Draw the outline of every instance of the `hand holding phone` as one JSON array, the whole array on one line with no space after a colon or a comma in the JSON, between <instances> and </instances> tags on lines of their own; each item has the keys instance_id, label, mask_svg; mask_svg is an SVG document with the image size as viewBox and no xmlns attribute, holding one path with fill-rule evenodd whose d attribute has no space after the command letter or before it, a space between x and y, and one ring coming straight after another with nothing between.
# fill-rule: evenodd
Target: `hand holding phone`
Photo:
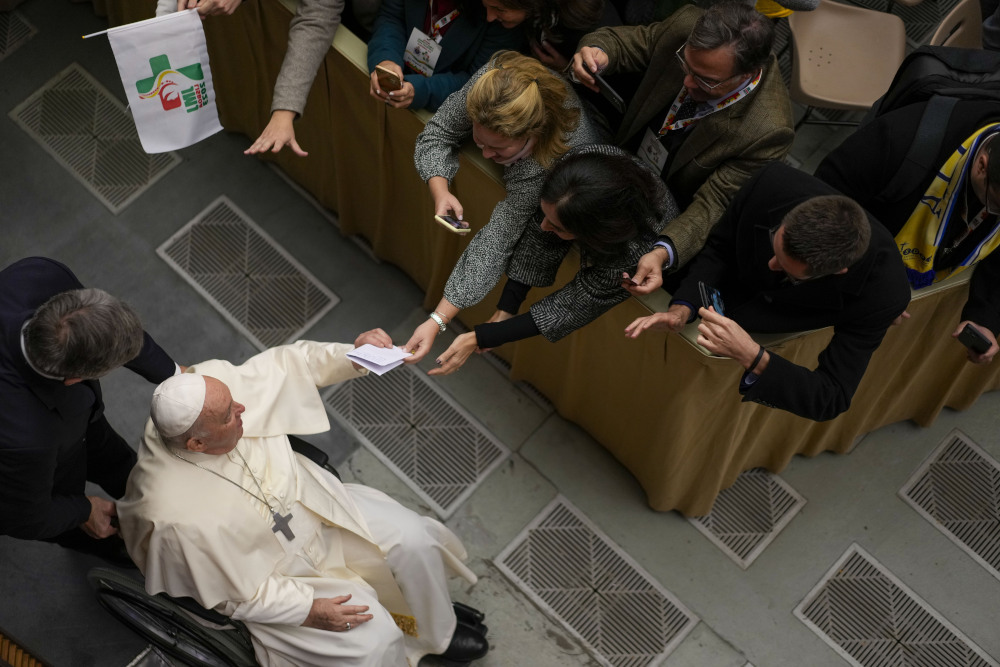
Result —
<instances>
[{"instance_id":1,"label":"hand holding phone","mask_svg":"<svg viewBox=\"0 0 1000 667\"><path fill-rule=\"evenodd\" d=\"M593 76L600 90L601 95L612 104L612 105L619 113L624 114L627 107L622 97L608 85L602 76L598 73L593 73Z\"/></svg>"},{"instance_id":2,"label":"hand holding phone","mask_svg":"<svg viewBox=\"0 0 1000 667\"><path fill-rule=\"evenodd\" d=\"M399 75L394 71L380 65L376 65L375 70L378 83L380 88L385 91L390 92L396 91L402 88L402 81Z\"/></svg>"},{"instance_id":3,"label":"hand holding phone","mask_svg":"<svg viewBox=\"0 0 1000 667\"><path fill-rule=\"evenodd\" d=\"M725 316L724 310L724 306L721 294L718 289L712 287L700 280L698 285L703 307L707 309L711 307L720 315Z\"/></svg>"},{"instance_id":4,"label":"hand holding phone","mask_svg":"<svg viewBox=\"0 0 1000 667\"><path fill-rule=\"evenodd\" d=\"M434 218L437 222L453 233L464 234L468 233L471 231L470 227L464 226L462 221L450 215L435 215Z\"/></svg>"},{"instance_id":5,"label":"hand holding phone","mask_svg":"<svg viewBox=\"0 0 1000 667\"><path fill-rule=\"evenodd\" d=\"M983 354L989 350L992 346L991 342L974 326L968 322L963 329L958 333L957 339L964 345L973 351L979 354Z\"/></svg>"}]
</instances>

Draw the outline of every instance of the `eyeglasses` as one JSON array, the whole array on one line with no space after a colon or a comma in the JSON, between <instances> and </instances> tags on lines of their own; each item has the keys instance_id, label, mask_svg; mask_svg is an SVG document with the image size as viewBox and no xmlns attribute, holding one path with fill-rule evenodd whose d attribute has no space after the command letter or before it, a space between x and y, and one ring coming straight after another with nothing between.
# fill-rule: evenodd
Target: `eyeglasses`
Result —
<instances>
[{"instance_id":1,"label":"eyeglasses","mask_svg":"<svg viewBox=\"0 0 1000 667\"><path fill-rule=\"evenodd\" d=\"M719 87L736 76L735 74L725 79L715 82L706 79L692 72L689 67L682 53L687 44L685 43L674 53L684 73L692 77L699 87L707 91L711 91Z\"/></svg>"}]
</instances>

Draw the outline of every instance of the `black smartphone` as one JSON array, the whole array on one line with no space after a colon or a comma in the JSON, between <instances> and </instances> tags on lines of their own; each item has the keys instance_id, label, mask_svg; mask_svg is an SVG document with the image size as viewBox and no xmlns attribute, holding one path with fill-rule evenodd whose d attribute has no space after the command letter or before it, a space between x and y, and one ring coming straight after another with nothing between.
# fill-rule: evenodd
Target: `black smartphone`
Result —
<instances>
[{"instance_id":1,"label":"black smartphone","mask_svg":"<svg viewBox=\"0 0 1000 667\"><path fill-rule=\"evenodd\" d=\"M991 346L991 342L975 327L971 324L967 324L956 338L964 345L975 352L982 354L989 350Z\"/></svg>"},{"instance_id":2,"label":"black smartphone","mask_svg":"<svg viewBox=\"0 0 1000 667\"><path fill-rule=\"evenodd\" d=\"M449 215L435 215L434 219L450 231L461 234L470 232L470 227L464 227L461 221Z\"/></svg>"},{"instance_id":3,"label":"black smartphone","mask_svg":"<svg viewBox=\"0 0 1000 667\"><path fill-rule=\"evenodd\" d=\"M613 105L619 113L624 114L626 110L626 105L622 97L615 91L608 84L599 73L593 73L593 76L600 89L600 94Z\"/></svg>"},{"instance_id":4,"label":"black smartphone","mask_svg":"<svg viewBox=\"0 0 1000 667\"><path fill-rule=\"evenodd\" d=\"M699 281L698 285L703 307L708 308L713 307L716 313L725 316L722 296L718 289L712 287L701 281Z\"/></svg>"}]
</instances>

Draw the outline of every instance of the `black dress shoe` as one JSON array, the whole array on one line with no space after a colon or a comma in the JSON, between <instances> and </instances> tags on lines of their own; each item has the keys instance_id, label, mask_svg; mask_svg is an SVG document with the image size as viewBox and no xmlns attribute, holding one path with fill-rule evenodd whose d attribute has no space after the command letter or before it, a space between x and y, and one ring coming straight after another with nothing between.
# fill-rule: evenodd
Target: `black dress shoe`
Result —
<instances>
[{"instance_id":1,"label":"black dress shoe","mask_svg":"<svg viewBox=\"0 0 1000 667\"><path fill-rule=\"evenodd\" d=\"M459 622L456 628L448 649L439 656L445 661L456 663L467 663L485 656L489 649L489 644L483 635L476 630Z\"/></svg>"},{"instance_id":2,"label":"black dress shoe","mask_svg":"<svg viewBox=\"0 0 1000 667\"><path fill-rule=\"evenodd\" d=\"M482 623L485 617L485 613L468 605L458 602L453 602L453 607L455 614L459 621L466 625L473 627Z\"/></svg>"}]
</instances>

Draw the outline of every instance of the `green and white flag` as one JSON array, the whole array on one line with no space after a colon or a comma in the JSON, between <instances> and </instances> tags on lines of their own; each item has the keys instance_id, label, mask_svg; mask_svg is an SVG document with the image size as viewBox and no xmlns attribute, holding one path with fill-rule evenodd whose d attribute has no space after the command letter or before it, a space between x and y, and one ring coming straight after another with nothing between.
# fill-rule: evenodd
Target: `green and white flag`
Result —
<instances>
[{"instance_id":1,"label":"green and white flag","mask_svg":"<svg viewBox=\"0 0 1000 667\"><path fill-rule=\"evenodd\" d=\"M109 29L108 35L143 149L150 154L171 151L189 146L222 130L218 117L204 32L199 14L193 9Z\"/></svg>"}]
</instances>

